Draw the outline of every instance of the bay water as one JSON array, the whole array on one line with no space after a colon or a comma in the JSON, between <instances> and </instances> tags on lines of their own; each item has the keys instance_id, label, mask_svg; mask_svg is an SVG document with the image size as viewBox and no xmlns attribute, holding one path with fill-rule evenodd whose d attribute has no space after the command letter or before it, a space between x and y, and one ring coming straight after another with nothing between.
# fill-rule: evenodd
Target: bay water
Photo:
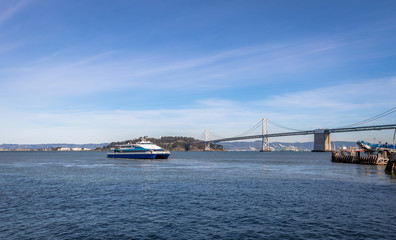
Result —
<instances>
[{"instance_id":1,"label":"bay water","mask_svg":"<svg viewBox=\"0 0 396 240\"><path fill-rule=\"evenodd\" d=\"M107 159L105 152L0 152L0 239L396 239L395 223L396 215L396 180L384 173L384 166L355 165L330 162L331 153L288 152L173 152L168 160L147 160Z\"/></svg>"}]
</instances>

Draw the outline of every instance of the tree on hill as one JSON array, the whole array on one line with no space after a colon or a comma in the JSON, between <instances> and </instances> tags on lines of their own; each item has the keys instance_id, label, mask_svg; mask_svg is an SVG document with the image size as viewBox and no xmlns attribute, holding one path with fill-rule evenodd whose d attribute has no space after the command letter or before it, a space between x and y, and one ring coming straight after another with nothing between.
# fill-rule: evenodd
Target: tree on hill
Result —
<instances>
[{"instance_id":1,"label":"tree on hill","mask_svg":"<svg viewBox=\"0 0 396 240\"><path fill-rule=\"evenodd\" d=\"M178 136L174 137L168 136L164 136L166 137L154 138L142 137L135 139L118 142L113 142L106 146L98 148L95 150L103 151L107 151L114 148L118 145L135 143L140 141L143 139L152 142L152 143L170 151L203 151L205 147L205 143L200 140L195 139L190 137L186 137ZM212 150L219 151L224 151L223 145L214 144L210 144Z\"/></svg>"}]
</instances>

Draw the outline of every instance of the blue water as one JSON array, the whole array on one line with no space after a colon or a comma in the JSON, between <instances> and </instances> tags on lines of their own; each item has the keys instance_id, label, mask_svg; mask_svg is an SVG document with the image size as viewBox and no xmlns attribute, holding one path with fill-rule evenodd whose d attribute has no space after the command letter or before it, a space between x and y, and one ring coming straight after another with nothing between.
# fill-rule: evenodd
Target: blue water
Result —
<instances>
[{"instance_id":1,"label":"blue water","mask_svg":"<svg viewBox=\"0 0 396 240\"><path fill-rule=\"evenodd\" d=\"M107 159L104 152L0 152L0 239L233 239L396 239L395 226L389 225L396 220L396 180L384 174L384 167L335 163L330 163L330 153L248 152L173 152L169 160L129 160Z\"/></svg>"}]
</instances>

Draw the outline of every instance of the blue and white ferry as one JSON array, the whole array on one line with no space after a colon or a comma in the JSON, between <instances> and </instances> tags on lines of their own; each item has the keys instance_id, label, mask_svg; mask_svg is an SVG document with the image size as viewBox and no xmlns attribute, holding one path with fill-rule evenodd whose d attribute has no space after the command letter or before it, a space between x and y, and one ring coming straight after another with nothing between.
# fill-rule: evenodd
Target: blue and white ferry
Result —
<instances>
[{"instance_id":1,"label":"blue and white ferry","mask_svg":"<svg viewBox=\"0 0 396 240\"><path fill-rule=\"evenodd\" d=\"M112 148L107 154L108 159L109 158L119 158L142 159L166 159L170 156L170 152L148 141L144 140L141 141L134 144L119 145L115 147L117 148Z\"/></svg>"}]
</instances>

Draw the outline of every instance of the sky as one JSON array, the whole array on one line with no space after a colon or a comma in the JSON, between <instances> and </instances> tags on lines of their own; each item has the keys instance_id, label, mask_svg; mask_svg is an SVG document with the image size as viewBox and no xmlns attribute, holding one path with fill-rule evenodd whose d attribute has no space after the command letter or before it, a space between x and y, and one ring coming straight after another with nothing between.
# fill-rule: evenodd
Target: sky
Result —
<instances>
[{"instance_id":1,"label":"sky","mask_svg":"<svg viewBox=\"0 0 396 240\"><path fill-rule=\"evenodd\" d=\"M206 128L220 137L233 137L245 132L265 117L279 125L300 130L340 127L362 121L396 107L396 0L315 0L311 1L265 0L212 0L208 1L148 0L141 1L127 0L0 0L0 143L28 144L47 143L101 143L141 137L184 136L199 138ZM377 140L392 142L394 130L339 134L332 134L332 140ZM396 112L369 124L396 124ZM276 138L269 141L313 141L313 136ZM269 124L269 133L290 131Z\"/></svg>"}]
</instances>

